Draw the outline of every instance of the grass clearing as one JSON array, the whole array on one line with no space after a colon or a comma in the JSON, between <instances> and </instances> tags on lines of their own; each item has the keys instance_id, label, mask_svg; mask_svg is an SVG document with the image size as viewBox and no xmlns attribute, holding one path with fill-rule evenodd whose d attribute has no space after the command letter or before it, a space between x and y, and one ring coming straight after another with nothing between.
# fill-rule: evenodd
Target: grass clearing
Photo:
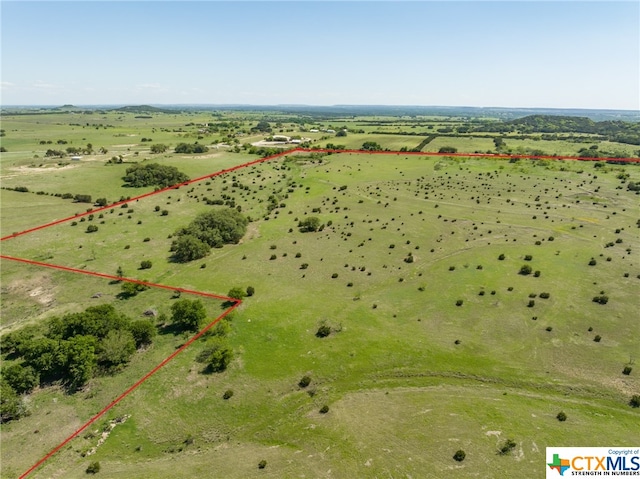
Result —
<instances>
[{"instance_id":1,"label":"grass clearing","mask_svg":"<svg viewBox=\"0 0 640 479\"><path fill-rule=\"evenodd\" d=\"M640 181L635 165L597 167L587 163L431 158L398 155L296 154L144 199L73 226L69 222L3 242L2 253L113 274L120 265L128 276L180 287L223 294L232 287L254 286L256 292L234 313L230 341L236 354L230 368L222 374L204 375L195 359L202 342L198 341L108 413L91 430L118 416L130 415L89 459L80 454L94 445L96 437L78 438L34 473L34 477L82 477L90 459L102 462L101 475L130 478L143 468L146 477L164 477L179 464L184 478L210 471L224 477L299 476L372 477L402 474L442 477L542 474L544 446L553 445L591 445L595 433L602 444L635 441L638 414L625 403L640 387L635 371L624 377L622 367L638 355L635 289L639 280L637 220L640 215L636 196L622 188L618 174L628 172L631 181ZM62 396L53 389L33 394L33 415L3 427L2 461L10 478L24 471L63 436L55 421L59 415L70 425L81 423L186 339L166 334L148 351L139 355L123 374L95 381L95 396ZM114 299L118 286L96 279L45 271L3 261L3 329L83 306L95 291L136 315L149 306L167 310L172 292L149 290L127 301ZM208 257L186 264L170 262L170 236L200 211L216 208L205 201L225 197L254 220L241 244L214 249ZM3 190L3 208L12 230L28 222L11 211L21 198L65 203L61 199ZM316 215L325 227L311 234L298 231L298 221ZM56 298L48 310L29 296L40 287ZM509 437L519 445L509 457L495 455L499 442ZM38 428L42 432L32 455L18 453ZM84 166L69 171L71 184L81 184ZM104 184L112 198L124 190L119 183ZM603 289L611 300L604 306L591 301ZM332 328L326 339L314 335L323 322ZM461 464L451 458L460 447L468 454ZM220 157L227 165L244 157L230 153ZM524 263L541 276L517 274ZM153 261L151 270L138 271L142 259ZM304 374L312 379L307 389L297 385ZM562 409L569 419L561 424L554 416ZM88 224L97 224L98 232L85 233ZM212 301L208 314L223 310ZM55 397L65 408L51 409ZM197 172L204 164L188 159ZM229 400L221 396L229 389L235 393ZM154 206L170 211L164 217ZM166 162L178 167L176 157Z\"/></svg>"}]
</instances>

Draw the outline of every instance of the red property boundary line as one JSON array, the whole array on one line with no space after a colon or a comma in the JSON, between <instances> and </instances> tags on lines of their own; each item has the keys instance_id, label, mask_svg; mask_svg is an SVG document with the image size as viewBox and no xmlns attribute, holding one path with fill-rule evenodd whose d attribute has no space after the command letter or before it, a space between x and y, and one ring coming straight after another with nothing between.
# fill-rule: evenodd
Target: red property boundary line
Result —
<instances>
[{"instance_id":1,"label":"red property boundary line","mask_svg":"<svg viewBox=\"0 0 640 479\"><path fill-rule=\"evenodd\" d=\"M596 158L571 156L488 154L478 153L457 153L382 151L324 149L295 148L219 171L175 185L143 194L132 198L57 220L0 238L0 242L8 240L91 214L113 208L123 204L141 199L208 179L298 152L313 153L345 153L391 155L406 155L436 157L464 157L477 158L551 160L600 161L619 163L640 163L640 158ZM242 301L220 295L143 281L132 278L123 278L112 275L5 255L0 255L0 260L8 260L40 267L54 269L77 274L82 274L105 279L124 281L167 290L178 291L194 295L223 300L234 303L220 315L125 391L31 467L21 475L19 479L24 479L97 420L132 392L226 316L241 305Z\"/></svg>"}]
</instances>

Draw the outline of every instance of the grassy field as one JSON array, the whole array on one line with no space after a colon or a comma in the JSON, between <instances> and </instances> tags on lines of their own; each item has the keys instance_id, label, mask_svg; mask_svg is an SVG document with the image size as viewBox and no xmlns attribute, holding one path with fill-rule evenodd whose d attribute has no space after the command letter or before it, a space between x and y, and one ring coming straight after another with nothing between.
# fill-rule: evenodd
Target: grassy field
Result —
<instances>
[{"instance_id":1,"label":"grassy field","mask_svg":"<svg viewBox=\"0 0 640 479\"><path fill-rule=\"evenodd\" d=\"M236 358L224 374L204 374L195 359L203 344L197 341L36 471L32 477L84 477L88 462L101 461L100 477L333 477L541 477L546 446L628 445L637 443L638 410L627 406L631 395L640 392L636 366L628 377L621 370L639 356L636 291L640 280L637 197L623 186L620 174L640 182L638 167L571 162L431 158L397 155L336 154L320 155L297 154L160 194L95 214L2 242L2 253L112 275L120 265L127 276L195 290L225 294L233 285L257 290L234 314L230 339ZM166 333L148 350L138 355L121 375L95 378L84 390L71 396L56 388L40 389L27 397L32 415L2 426L2 477L17 477L187 339ZM116 299L119 286L104 280L2 261L2 332L99 302L108 302L135 317L147 308L169 311L171 291L148 290L129 300ZM205 202L228 195L253 220L240 244L216 249L207 257L184 265L170 262L170 236L198 212L216 208ZM3 178L3 186L28 186L30 191L85 192L113 199L145 192L123 187L120 178L126 165L106 166L98 159L70 168L25 169L25 174ZM83 211L78 205L52 196L2 190L2 236L56 218ZM161 160L195 177L255 158L247 153L216 152L210 159L165 154ZM371 139L390 149L417 146L420 137L364 134L335 139L354 148ZM97 441L108 420L127 415L92 456L82 457ZM317 215L325 227L315 234L298 232L298 220ZM23 159L2 155L2 174L10 175ZM458 140L483 150L494 145L490 139ZM207 300L207 313L212 319L223 311L218 301ZM510 455L496 453L508 437L518 444ZM326 339L314 335L323 322L333 331ZM610 298L605 306L591 300L603 290ZM451 459L458 448L468 455L462 463ZM138 271L140 260L152 260L152 269ZM541 274L518 274L525 263ZM303 375L312 377L306 389L297 385ZM268 212L269 197L276 197L278 207ZM96 233L85 233L88 223L100 227ZM569 416L565 423L555 419L560 410ZM230 388L235 394L225 401L221 395ZM172 129L171 117L161 127ZM154 207L169 210L164 217Z\"/></svg>"}]
</instances>

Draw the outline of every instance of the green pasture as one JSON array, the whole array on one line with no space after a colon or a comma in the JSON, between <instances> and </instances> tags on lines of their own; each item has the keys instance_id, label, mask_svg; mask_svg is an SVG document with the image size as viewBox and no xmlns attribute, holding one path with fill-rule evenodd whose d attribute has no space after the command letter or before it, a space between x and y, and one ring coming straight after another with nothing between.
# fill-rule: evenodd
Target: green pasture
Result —
<instances>
[{"instance_id":1,"label":"green pasture","mask_svg":"<svg viewBox=\"0 0 640 479\"><path fill-rule=\"evenodd\" d=\"M212 474L218 477L537 477L543 475L545 446L630 444L637 440L638 412L626 404L640 389L636 365L627 377L621 371L638 357L637 295L638 201L618 176L640 182L640 170L632 165L595 167L592 163L429 158L406 155L337 154L318 156L295 154L97 213L2 242L3 254L111 274L121 265L127 277L224 295L233 286L257 290L234 314L230 338L236 357L227 372L207 376L195 359L203 341L197 341L34 473L33 477L84 477L88 462L101 461L100 477L189 477ZM72 397L52 387L29 395L31 415L2 427L2 477L16 477L184 342L187 337L164 334L117 376L98 378ZM2 261L2 325L4 332L98 302L110 302L135 318L148 308L168 312L172 291L148 290L129 300L116 299L120 286L104 280ZM206 200L226 197L253 219L241 243L213 250L209 256L183 265L170 258L171 235L199 212L214 208ZM87 187L86 193L116 199L134 189L121 187L124 165L105 166L97 161L45 172L29 171L10 185L55 193ZM73 214L80 205L51 196L2 190L2 235L39 224L50 213ZM221 153L209 159L163 154L160 160L195 177L255 158L245 154ZM411 135L347 135L334 143L379 142L384 148L415 147L422 139ZM116 427L94 456L81 456L96 443L106 421L126 414L132 417ZM298 220L317 215L325 227L314 234L298 232ZM484 151L480 139L436 138L427 149L468 141ZM508 437L518 444L509 456L496 454ZM223 311L219 302L207 300L207 313L212 319ZM322 322L333 328L328 338L314 335ZM604 306L591 300L603 290L610 298ZM458 448L468 456L461 464L451 458ZM313 378L307 389L297 386L303 374ZM540 276L517 274L524 263ZM152 260L153 268L139 271L140 260ZM554 418L562 410L569 416L565 423ZM89 223L98 226L98 232L85 233ZM227 389L234 390L233 398L221 399ZM267 211L272 196L279 207Z\"/></svg>"}]
</instances>

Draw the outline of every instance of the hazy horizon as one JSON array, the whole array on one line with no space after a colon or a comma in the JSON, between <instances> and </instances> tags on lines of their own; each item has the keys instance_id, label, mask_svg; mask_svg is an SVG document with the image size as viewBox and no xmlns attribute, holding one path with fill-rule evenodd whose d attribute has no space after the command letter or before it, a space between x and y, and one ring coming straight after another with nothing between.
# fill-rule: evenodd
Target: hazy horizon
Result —
<instances>
[{"instance_id":1,"label":"hazy horizon","mask_svg":"<svg viewBox=\"0 0 640 479\"><path fill-rule=\"evenodd\" d=\"M638 24L640 5L636 2L273 2L124 2L45 2L2 2L2 105L121 105L142 104L165 105L282 105L335 106L339 105L440 106L499 108L593 109L634 111L640 109L640 35Z\"/></svg>"}]
</instances>

